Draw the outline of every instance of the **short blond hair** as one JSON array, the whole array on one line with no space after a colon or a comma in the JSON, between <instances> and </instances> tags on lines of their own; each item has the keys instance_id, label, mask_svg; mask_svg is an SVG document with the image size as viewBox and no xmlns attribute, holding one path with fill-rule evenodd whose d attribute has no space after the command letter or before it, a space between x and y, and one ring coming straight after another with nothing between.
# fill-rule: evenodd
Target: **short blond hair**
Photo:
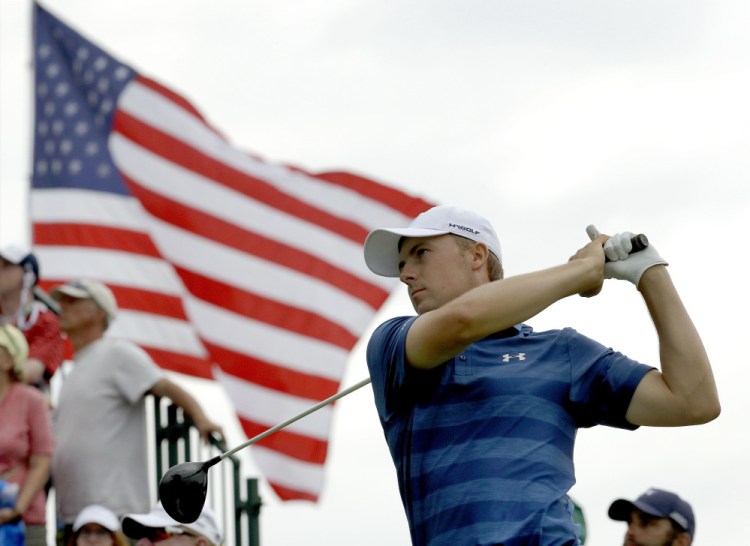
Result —
<instances>
[{"instance_id":1,"label":"short blond hair","mask_svg":"<svg viewBox=\"0 0 750 546\"><path fill-rule=\"evenodd\" d=\"M504 275L502 264L498 257L493 252L488 250L487 269L489 280L494 281L502 279ZM459 247L465 250L469 250L474 245L478 243L470 239L453 234L452 235Z\"/></svg>"}]
</instances>

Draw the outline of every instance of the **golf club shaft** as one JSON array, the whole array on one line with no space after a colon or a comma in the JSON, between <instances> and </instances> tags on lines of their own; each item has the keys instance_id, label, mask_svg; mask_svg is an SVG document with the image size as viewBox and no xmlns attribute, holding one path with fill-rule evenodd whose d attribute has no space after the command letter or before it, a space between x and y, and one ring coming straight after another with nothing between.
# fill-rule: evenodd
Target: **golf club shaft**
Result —
<instances>
[{"instance_id":1,"label":"golf club shaft","mask_svg":"<svg viewBox=\"0 0 750 546\"><path fill-rule=\"evenodd\" d=\"M359 382L322 401L301 413L259 434L240 445L220 455L221 460L268 436L281 429L341 398L357 390L371 382L371 378L367 378Z\"/></svg>"}]
</instances>

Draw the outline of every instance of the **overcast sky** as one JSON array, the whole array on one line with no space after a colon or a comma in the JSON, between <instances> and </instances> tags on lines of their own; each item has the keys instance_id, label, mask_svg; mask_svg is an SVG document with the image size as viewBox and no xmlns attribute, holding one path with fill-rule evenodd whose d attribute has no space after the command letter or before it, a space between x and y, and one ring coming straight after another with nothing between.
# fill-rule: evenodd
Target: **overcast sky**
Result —
<instances>
[{"instance_id":1,"label":"overcast sky","mask_svg":"<svg viewBox=\"0 0 750 546\"><path fill-rule=\"evenodd\" d=\"M652 485L675 490L692 503L697 515L696 545L740 544L746 537L749 442L748 352L743 339L747 327L746 238L750 207L750 4L745 1L554 0L480 1L401 0L145 1L47 0L44 6L117 58L186 96L232 144L272 161L295 164L313 171L349 169L432 200L476 209L494 222L502 242L507 276L562 263L587 240L584 227L593 222L603 232L645 232L666 260L712 358L723 405L722 417L707 426L676 429L641 429L635 432L598 428L580 431L576 450L577 484L570 493L585 509L591 546L621 544L625 526L607 519L606 510L615 497L632 499ZM341 400L336 411L324 493L319 504L280 502L263 486L262 545L408 545L408 533L394 473L368 389ZM31 161L31 2L3 0L0 6L0 243L28 242L27 191ZM646 363L658 363L658 346L644 305L632 286L608 280L602 295L592 300L568 298L528 322L538 330L569 326ZM187 381L211 413L231 430L230 444L242 441L220 390ZM357 382L367 374L362 341L352 357L343 386ZM412 311L400 290L386 304L372 326L391 316Z\"/></svg>"}]
</instances>

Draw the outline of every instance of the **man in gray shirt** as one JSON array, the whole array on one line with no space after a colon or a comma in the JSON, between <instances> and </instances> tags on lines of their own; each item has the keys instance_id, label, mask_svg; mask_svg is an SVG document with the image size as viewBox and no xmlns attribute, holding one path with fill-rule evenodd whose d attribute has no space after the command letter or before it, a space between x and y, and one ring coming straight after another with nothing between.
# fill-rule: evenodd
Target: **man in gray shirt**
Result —
<instances>
[{"instance_id":1,"label":"man in gray shirt","mask_svg":"<svg viewBox=\"0 0 750 546\"><path fill-rule=\"evenodd\" d=\"M54 427L56 438L52 473L56 496L58 519L66 526L72 524L80 510L91 504L101 504L120 516L129 512L147 512L150 506L146 441L145 396L149 394L169 398L192 419L205 440L213 432L221 434L221 428L207 418L200 406L190 394L166 377L144 350L128 341L103 336L117 314L117 303L109 288L98 282L82 280L55 287L50 294L60 303L60 328L70 338L75 354L75 365L64 381L54 415Z\"/></svg>"}]
</instances>

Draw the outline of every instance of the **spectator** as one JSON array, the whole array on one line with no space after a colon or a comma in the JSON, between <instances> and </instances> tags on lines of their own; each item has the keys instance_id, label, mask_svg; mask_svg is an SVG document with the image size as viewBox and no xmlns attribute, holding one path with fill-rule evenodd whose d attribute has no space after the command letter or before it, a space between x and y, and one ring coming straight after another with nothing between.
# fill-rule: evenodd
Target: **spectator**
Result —
<instances>
[{"instance_id":1,"label":"spectator","mask_svg":"<svg viewBox=\"0 0 750 546\"><path fill-rule=\"evenodd\" d=\"M223 535L214 513L209 507L204 507L202 513L195 522L187 524L180 523L170 517L159 502L148 514L127 514L122 521L122 527L125 534L136 541L136 546L147 546L176 538L181 546L220 546L223 542ZM170 544L179 544L170 540Z\"/></svg>"},{"instance_id":2,"label":"spectator","mask_svg":"<svg viewBox=\"0 0 750 546\"><path fill-rule=\"evenodd\" d=\"M65 356L65 343L60 334L58 319L54 312L42 302L34 299L33 290L40 277L39 263L34 254L26 248L18 246L7 246L0 249L0 323L8 323L16 325L24 334L29 345L29 356L25 365L24 382L40 387L48 388L49 381L61 364Z\"/></svg>"},{"instance_id":3,"label":"spectator","mask_svg":"<svg viewBox=\"0 0 750 546\"><path fill-rule=\"evenodd\" d=\"M89 505L80 512L73 525L73 533L67 546L86 546L90 545L103 546L129 546L130 542L121 530L120 523L117 517L111 510L99 505Z\"/></svg>"},{"instance_id":4,"label":"spectator","mask_svg":"<svg viewBox=\"0 0 750 546\"><path fill-rule=\"evenodd\" d=\"M695 518L691 505L672 492L651 488L633 501L622 499L615 500L611 505L608 512L609 517L614 520L627 522L628 526L624 541L624 546L691 546L695 533Z\"/></svg>"},{"instance_id":5,"label":"spectator","mask_svg":"<svg viewBox=\"0 0 750 546\"><path fill-rule=\"evenodd\" d=\"M15 506L0 509L0 525L24 519L26 531L26 545L31 546L46 546L46 497L44 486L49 476L53 446L53 438L48 408L42 394L38 390L20 382L28 352L28 345L22 332L12 324L0 325L0 417L0 480L19 485Z\"/></svg>"},{"instance_id":6,"label":"spectator","mask_svg":"<svg viewBox=\"0 0 750 546\"><path fill-rule=\"evenodd\" d=\"M61 304L60 326L73 344L74 364L62 387L53 420L58 443L53 457L53 478L56 491L57 512L63 527L63 539L70 534L75 517L88 504L101 504L119 516L127 512L148 510L150 505L146 443L145 396L151 394L170 398L195 424L205 440L213 432L221 434L221 428L207 418L200 406L190 394L167 378L142 349L127 341L104 336L105 332L117 315L117 302L109 288L97 281L74 281L53 289L50 294Z\"/></svg>"}]
</instances>

